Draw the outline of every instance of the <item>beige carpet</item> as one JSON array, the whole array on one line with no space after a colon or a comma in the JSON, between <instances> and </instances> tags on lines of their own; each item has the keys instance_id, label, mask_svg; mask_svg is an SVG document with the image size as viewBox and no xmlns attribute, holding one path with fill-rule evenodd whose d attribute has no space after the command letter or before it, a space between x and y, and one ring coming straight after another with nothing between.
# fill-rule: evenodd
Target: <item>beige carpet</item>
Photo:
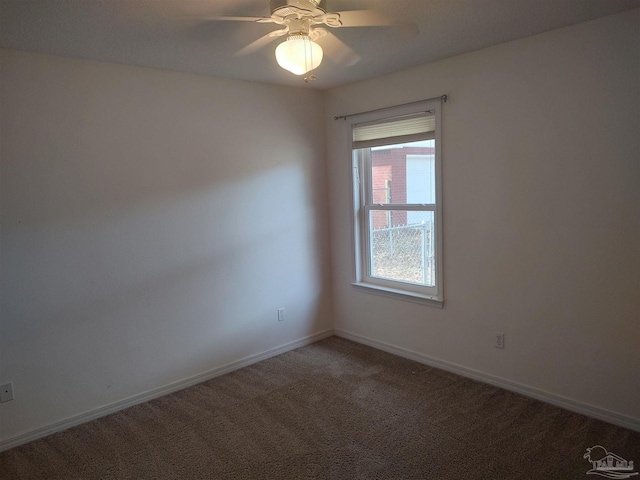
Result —
<instances>
[{"instance_id":1,"label":"beige carpet","mask_svg":"<svg viewBox=\"0 0 640 480\"><path fill-rule=\"evenodd\" d=\"M0 454L0 479L13 479L444 479L570 479L603 478L585 474L592 466L582 457L588 447L599 445L640 466L640 433L629 431L363 346L337 337L331 338L284 354L202 384L123 411Z\"/></svg>"}]
</instances>

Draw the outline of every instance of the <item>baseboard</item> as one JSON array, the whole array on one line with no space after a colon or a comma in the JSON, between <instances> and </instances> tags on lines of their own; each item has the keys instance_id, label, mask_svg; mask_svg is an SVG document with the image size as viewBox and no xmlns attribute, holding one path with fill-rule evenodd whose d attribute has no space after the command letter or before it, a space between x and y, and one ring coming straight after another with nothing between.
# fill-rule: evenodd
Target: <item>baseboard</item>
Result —
<instances>
[{"instance_id":1,"label":"baseboard","mask_svg":"<svg viewBox=\"0 0 640 480\"><path fill-rule=\"evenodd\" d=\"M359 343L437 368L475 380L495 386L590 417L632 430L640 432L640 419L630 417L543 391L501 378L490 375L465 367L440 360L409 350L347 331L336 329L334 335Z\"/></svg>"},{"instance_id":2,"label":"baseboard","mask_svg":"<svg viewBox=\"0 0 640 480\"><path fill-rule=\"evenodd\" d=\"M105 416L135 405L187 388L214 378L248 366L258 362L300 347L311 344L334 335L332 330L326 330L257 354L249 356L195 376L154 389L69 418L65 420L16 436L0 442L0 452L38 439Z\"/></svg>"}]
</instances>

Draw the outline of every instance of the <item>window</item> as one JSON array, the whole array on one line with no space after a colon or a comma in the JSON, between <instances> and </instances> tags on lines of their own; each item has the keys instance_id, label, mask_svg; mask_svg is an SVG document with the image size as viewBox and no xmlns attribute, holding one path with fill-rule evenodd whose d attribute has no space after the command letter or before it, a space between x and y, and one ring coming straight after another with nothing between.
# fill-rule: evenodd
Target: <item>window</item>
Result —
<instances>
[{"instance_id":1,"label":"window","mask_svg":"<svg viewBox=\"0 0 640 480\"><path fill-rule=\"evenodd\" d=\"M419 103L356 116L352 121L353 187L356 269L354 286L376 293L397 296L439 307L443 305L442 285L441 170L439 125L440 101Z\"/></svg>"}]
</instances>

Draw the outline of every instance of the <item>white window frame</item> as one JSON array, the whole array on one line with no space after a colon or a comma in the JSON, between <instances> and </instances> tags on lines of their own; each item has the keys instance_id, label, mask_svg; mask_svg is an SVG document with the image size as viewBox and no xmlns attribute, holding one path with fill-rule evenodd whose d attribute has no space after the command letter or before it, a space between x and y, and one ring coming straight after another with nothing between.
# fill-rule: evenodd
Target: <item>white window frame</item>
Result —
<instances>
[{"instance_id":1,"label":"white window frame","mask_svg":"<svg viewBox=\"0 0 640 480\"><path fill-rule=\"evenodd\" d=\"M349 145L352 158L353 233L355 265L353 286L365 292L378 294L440 308L444 307L443 282L442 200L442 178L441 103L439 99L430 101L420 102L349 117L349 132L351 140L354 126L361 123L380 122L396 117L429 111L434 113L436 126L432 137L435 141L435 204L373 204L371 194L372 183L370 161L370 149L354 150L352 140ZM434 221L435 286L431 287L369 276L370 267L369 243L369 212L374 210L434 211Z\"/></svg>"}]
</instances>

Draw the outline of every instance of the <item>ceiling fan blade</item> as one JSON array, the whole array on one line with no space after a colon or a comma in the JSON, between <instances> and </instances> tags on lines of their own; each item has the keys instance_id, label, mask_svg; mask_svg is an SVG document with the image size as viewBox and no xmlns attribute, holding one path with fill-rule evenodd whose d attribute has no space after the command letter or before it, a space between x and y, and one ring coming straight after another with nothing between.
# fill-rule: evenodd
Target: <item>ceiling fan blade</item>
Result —
<instances>
[{"instance_id":1,"label":"ceiling fan blade","mask_svg":"<svg viewBox=\"0 0 640 480\"><path fill-rule=\"evenodd\" d=\"M324 52L333 62L343 66L350 66L355 64L360 61L361 57L337 37L324 29L316 29L314 30L320 34L315 41L322 47Z\"/></svg>"},{"instance_id":2,"label":"ceiling fan blade","mask_svg":"<svg viewBox=\"0 0 640 480\"><path fill-rule=\"evenodd\" d=\"M269 33L261 37L243 48L234 54L237 56L241 56L250 54L266 46L276 38L284 35L288 33L288 28L284 28L286 29L277 30Z\"/></svg>"},{"instance_id":3,"label":"ceiling fan blade","mask_svg":"<svg viewBox=\"0 0 640 480\"><path fill-rule=\"evenodd\" d=\"M397 26L404 23L373 10L354 10L350 11L332 12L339 15L339 20L343 27L360 27L383 26ZM330 24L329 24L329 26L335 26ZM327 14L328 16L333 14Z\"/></svg>"},{"instance_id":4,"label":"ceiling fan blade","mask_svg":"<svg viewBox=\"0 0 640 480\"><path fill-rule=\"evenodd\" d=\"M274 19L270 17L254 17L232 16L219 16L215 17L205 17L205 20L214 21L238 21L245 22L266 23L276 23Z\"/></svg>"}]
</instances>

